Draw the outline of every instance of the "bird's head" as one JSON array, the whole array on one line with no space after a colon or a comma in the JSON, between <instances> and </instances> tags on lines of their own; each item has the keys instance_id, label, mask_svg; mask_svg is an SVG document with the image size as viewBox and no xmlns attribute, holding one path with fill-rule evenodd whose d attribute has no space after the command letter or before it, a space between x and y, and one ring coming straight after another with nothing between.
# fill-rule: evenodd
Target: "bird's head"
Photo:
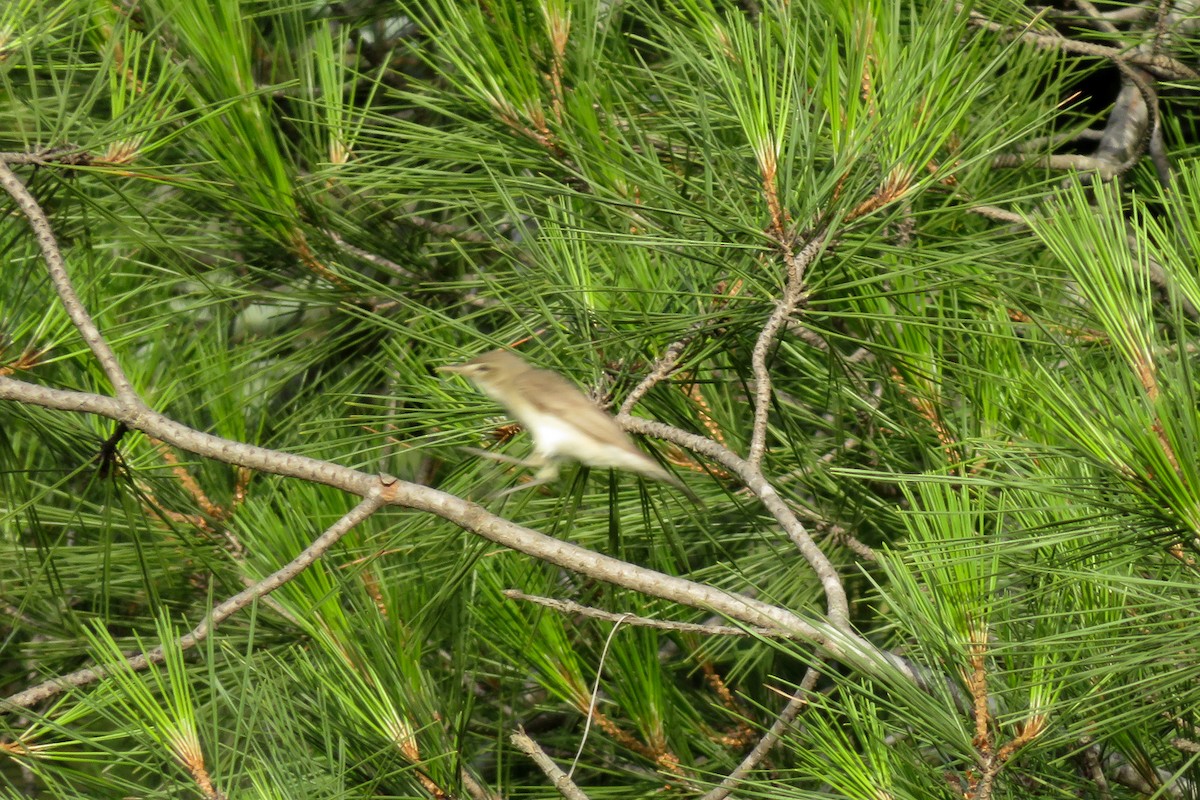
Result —
<instances>
[{"instance_id":1,"label":"bird's head","mask_svg":"<svg viewBox=\"0 0 1200 800\"><path fill-rule=\"evenodd\" d=\"M438 371L461 375L481 388L488 390L531 368L521 357L506 350L498 349L483 354L459 364L446 365L437 367Z\"/></svg>"}]
</instances>

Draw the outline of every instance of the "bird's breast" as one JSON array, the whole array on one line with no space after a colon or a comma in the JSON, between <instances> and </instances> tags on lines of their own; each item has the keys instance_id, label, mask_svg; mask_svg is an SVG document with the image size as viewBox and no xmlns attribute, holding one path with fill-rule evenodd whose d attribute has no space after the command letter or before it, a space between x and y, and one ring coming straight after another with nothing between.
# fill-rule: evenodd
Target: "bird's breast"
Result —
<instances>
[{"instance_id":1,"label":"bird's breast","mask_svg":"<svg viewBox=\"0 0 1200 800\"><path fill-rule=\"evenodd\" d=\"M539 416L522 421L533 438L536 453L551 458L573 460L592 467L624 469L649 475L658 470L657 465L648 457L633 448L624 448L591 435L558 418L550 416Z\"/></svg>"},{"instance_id":2,"label":"bird's breast","mask_svg":"<svg viewBox=\"0 0 1200 800\"><path fill-rule=\"evenodd\" d=\"M586 453L596 446L592 439L575 427L559 418L537 414L533 414L523 421L534 441L536 449L541 453L550 456L570 457L579 460L586 460L585 456L576 454L582 452Z\"/></svg>"}]
</instances>

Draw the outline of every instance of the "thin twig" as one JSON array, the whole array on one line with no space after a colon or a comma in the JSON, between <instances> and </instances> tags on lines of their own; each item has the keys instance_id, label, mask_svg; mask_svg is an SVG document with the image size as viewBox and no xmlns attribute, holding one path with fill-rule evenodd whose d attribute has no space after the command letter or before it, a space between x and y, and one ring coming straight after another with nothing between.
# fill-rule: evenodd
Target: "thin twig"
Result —
<instances>
[{"instance_id":1,"label":"thin twig","mask_svg":"<svg viewBox=\"0 0 1200 800\"><path fill-rule=\"evenodd\" d=\"M412 280L419 279L416 274L391 260L346 242L343 238L334 231L326 229L324 233L337 245L342 249L358 258L397 276Z\"/></svg>"},{"instance_id":2,"label":"thin twig","mask_svg":"<svg viewBox=\"0 0 1200 800\"><path fill-rule=\"evenodd\" d=\"M761 330L752 352L752 367L755 378L755 407L751 440L747 460L752 467L758 467L765 452L769 410L771 402L771 377L766 363L769 352L779 331L803 298L805 270L818 254L828 237L828 230L824 229L816 235L797 253L791 252L790 245L786 247L785 259L787 267L787 278L783 295Z\"/></svg>"},{"instance_id":3,"label":"thin twig","mask_svg":"<svg viewBox=\"0 0 1200 800\"><path fill-rule=\"evenodd\" d=\"M1007 26L993 21L976 12L971 12L969 16L970 24L1027 42L1044 49L1054 49L1102 58L1133 65L1159 73L1170 79L1189 80L1200 78L1200 74L1182 62L1164 55L1153 53L1128 53L1119 49L1065 38L1057 34L1037 33L1027 27L1018 31Z\"/></svg>"},{"instance_id":4,"label":"thin twig","mask_svg":"<svg viewBox=\"0 0 1200 800\"><path fill-rule=\"evenodd\" d=\"M1024 228L1029 225L1025 218L1018 214L998 207L987 205L977 205L966 208L966 211L979 215L992 220L1008 224L1018 225Z\"/></svg>"},{"instance_id":5,"label":"thin twig","mask_svg":"<svg viewBox=\"0 0 1200 800\"><path fill-rule=\"evenodd\" d=\"M1019 152L1026 152L1040 151L1044 149L1055 149L1064 145L1076 142L1097 142L1103 138L1103 129L1086 128L1081 131L1028 138L1015 145Z\"/></svg>"},{"instance_id":6,"label":"thin twig","mask_svg":"<svg viewBox=\"0 0 1200 800\"><path fill-rule=\"evenodd\" d=\"M811 693L820 675L819 670L810 667L806 672L798 688L768 730L745 757L740 764L723 779L719 785L700 798L700 800L725 800L747 776L767 755L794 721L798 714L808 704Z\"/></svg>"},{"instance_id":7,"label":"thin twig","mask_svg":"<svg viewBox=\"0 0 1200 800\"><path fill-rule=\"evenodd\" d=\"M112 385L117 398L124 403L141 403L132 385L121 368L114 353L78 297L68 274L65 261L54 235L50 221L36 200L4 160L0 158L0 186L14 199L33 230L53 284L65 311L95 357Z\"/></svg>"},{"instance_id":8,"label":"thin twig","mask_svg":"<svg viewBox=\"0 0 1200 800\"><path fill-rule=\"evenodd\" d=\"M0 163L45 166L57 165L72 166L91 164L93 160L93 156L85 150L67 147L56 147L33 153L27 152L0 152Z\"/></svg>"},{"instance_id":9,"label":"thin twig","mask_svg":"<svg viewBox=\"0 0 1200 800\"><path fill-rule=\"evenodd\" d=\"M1158 6L1156 11L1154 28L1155 34L1150 47L1151 52L1156 54L1161 51L1163 42L1167 34L1168 20L1171 15L1172 6L1174 5L1171 0L1159 0Z\"/></svg>"},{"instance_id":10,"label":"thin twig","mask_svg":"<svg viewBox=\"0 0 1200 800\"><path fill-rule=\"evenodd\" d=\"M1101 12L1101 16L1105 19L1117 23L1136 23L1141 21L1145 17L1150 14L1151 10L1148 3L1143 1L1143 2L1115 8L1109 11Z\"/></svg>"},{"instance_id":11,"label":"thin twig","mask_svg":"<svg viewBox=\"0 0 1200 800\"><path fill-rule=\"evenodd\" d=\"M94 414L124 423L131 429L140 431L171 445L200 456L262 472L287 476L335 487L365 497L377 481L375 476L325 461L230 440L196 430L144 407L130 410L117 399L98 394L51 388L0 375L0 400L12 400L51 409Z\"/></svg>"},{"instance_id":12,"label":"thin twig","mask_svg":"<svg viewBox=\"0 0 1200 800\"><path fill-rule=\"evenodd\" d=\"M486 234L451 224L438 222L419 215L412 215L400 218L401 222L409 224L417 228L440 236L444 236L476 244L483 244L494 245L495 241Z\"/></svg>"},{"instance_id":13,"label":"thin twig","mask_svg":"<svg viewBox=\"0 0 1200 800\"><path fill-rule=\"evenodd\" d=\"M1104 181L1111 180L1116 174L1116 165L1106 159L1084 154L1056 154L1033 156L1014 153L1005 153L994 157L990 163L997 169L1010 168L1031 164L1038 168L1052 170L1068 171L1072 170L1082 173L1096 173Z\"/></svg>"},{"instance_id":14,"label":"thin twig","mask_svg":"<svg viewBox=\"0 0 1200 800\"><path fill-rule=\"evenodd\" d=\"M0 600L0 615L7 617L12 621L7 627L15 628L19 625L27 628L31 630L37 630L46 626L44 624L24 613L21 609L5 600Z\"/></svg>"},{"instance_id":15,"label":"thin twig","mask_svg":"<svg viewBox=\"0 0 1200 800\"><path fill-rule=\"evenodd\" d=\"M285 566L246 589L221 603L196 627L176 640L175 646L181 650L189 649L206 639L219 624L229 617L288 582L304 571L354 526L371 515L385 503L382 493L376 492L368 496L335 523ZM9 711L27 708L71 688L87 685L108 676L110 669L100 665L82 669L50 680L0 700L0 710ZM164 646L160 646L144 653L127 658L127 668L137 671L163 661L165 657Z\"/></svg>"},{"instance_id":16,"label":"thin twig","mask_svg":"<svg viewBox=\"0 0 1200 800\"><path fill-rule=\"evenodd\" d=\"M845 547L856 554L865 561L876 562L878 557L874 549L860 540L843 527L830 523L829 534L833 541Z\"/></svg>"},{"instance_id":17,"label":"thin twig","mask_svg":"<svg viewBox=\"0 0 1200 800\"><path fill-rule=\"evenodd\" d=\"M612 643L622 623L626 621L628 614L622 614L615 622L607 637L601 653L596 672L596 676L589 699L584 730L580 738L580 742L567 774L567 779L571 780L584 750L596 709L604 665Z\"/></svg>"},{"instance_id":18,"label":"thin twig","mask_svg":"<svg viewBox=\"0 0 1200 800\"><path fill-rule=\"evenodd\" d=\"M586 606L572 601L525 594L519 590L509 589L501 593L507 598L529 602L567 614L575 615L634 626L674 632L708 635L780 637L788 634L772 628L740 627L681 622L648 618L625 613L621 614Z\"/></svg>"},{"instance_id":19,"label":"thin twig","mask_svg":"<svg viewBox=\"0 0 1200 800\"><path fill-rule=\"evenodd\" d=\"M788 320L785 324L785 328L786 332L795 336L799 339L815 349L823 353L829 352L830 348L829 344L825 339L802 323L796 320Z\"/></svg>"},{"instance_id":20,"label":"thin twig","mask_svg":"<svg viewBox=\"0 0 1200 800\"><path fill-rule=\"evenodd\" d=\"M502 800L501 796L491 791L478 782L465 768L460 768L459 774L461 783L466 791L473 800Z\"/></svg>"},{"instance_id":21,"label":"thin twig","mask_svg":"<svg viewBox=\"0 0 1200 800\"><path fill-rule=\"evenodd\" d=\"M567 774L562 771L534 740L525 733L524 729L519 727L511 736L511 742L519 749L527 754L551 781L562 796L568 800L589 800L588 796L577 787Z\"/></svg>"},{"instance_id":22,"label":"thin twig","mask_svg":"<svg viewBox=\"0 0 1200 800\"><path fill-rule=\"evenodd\" d=\"M1107 20L1094 4L1087 0L1074 0L1074 3L1098 29L1114 36L1116 45L1123 50L1128 49L1128 45L1120 38L1120 31L1111 21Z\"/></svg>"},{"instance_id":23,"label":"thin twig","mask_svg":"<svg viewBox=\"0 0 1200 800\"><path fill-rule=\"evenodd\" d=\"M683 337L671 344L657 361L652 369L630 393L619 408L619 414L629 414L636 405L655 385L669 376L674 369L679 358L683 351L695 336L697 331L705 324L702 320L693 323Z\"/></svg>"}]
</instances>

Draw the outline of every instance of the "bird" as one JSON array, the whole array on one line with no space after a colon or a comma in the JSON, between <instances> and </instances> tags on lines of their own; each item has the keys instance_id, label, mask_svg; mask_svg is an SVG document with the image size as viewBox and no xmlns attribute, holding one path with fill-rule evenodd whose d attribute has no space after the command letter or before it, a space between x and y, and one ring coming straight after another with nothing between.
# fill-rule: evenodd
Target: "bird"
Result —
<instances>
[{"instance_id":1,"label":"bird","mask_svg":"<svg viewBox=\"0 0 1200 800\"><path fill-rule=\"evenodd\" d=\"M497 349L482 354L462 363L440 366L436 370L463 376L507 410L533 436L534 452L526 464L540 467L531 486L541 485L557 478L561 461L573 460L590 467L620 469L673 486L699 505L700 500L690 489L639 448L613 418L594 403L574 385L556 372L535 367L510 350Z\"/></svg>"}]
</instances>

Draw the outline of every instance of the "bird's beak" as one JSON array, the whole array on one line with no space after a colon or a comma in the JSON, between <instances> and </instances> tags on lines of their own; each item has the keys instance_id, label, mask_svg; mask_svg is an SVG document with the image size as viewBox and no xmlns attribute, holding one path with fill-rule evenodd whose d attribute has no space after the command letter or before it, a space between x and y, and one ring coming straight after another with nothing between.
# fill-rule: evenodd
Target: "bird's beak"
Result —
<instances>
[{"instance_id":1,"label":"bird's beak","mask_svg":"<svg viewBox=\"0 0 1200 800\"><path fill-rule=\"evenodd\" d=\"M456 374L464 373L464 364L451 364L449 365L444 365L435 367L435 371Z\"/></svg>"}]
</instances>

